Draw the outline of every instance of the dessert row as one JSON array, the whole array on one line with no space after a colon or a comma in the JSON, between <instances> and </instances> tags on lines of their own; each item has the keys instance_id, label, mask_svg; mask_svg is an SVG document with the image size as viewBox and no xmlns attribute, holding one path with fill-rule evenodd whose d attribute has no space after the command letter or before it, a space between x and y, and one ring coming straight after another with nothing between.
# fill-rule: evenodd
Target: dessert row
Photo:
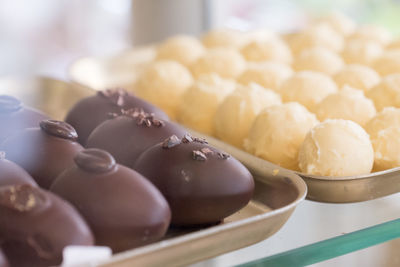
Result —
<instances>
[{"instance_id":1,"label":"dessert row","mask_svg":"<svg viewBox=\"0 0 400 267\"><path fill-rule=\"evenodd\" d=\"M393 39L387 30L374 26L358 26L349 18L340 14L333 14L326 17L314 20L311 25L297 33L286 36L276 34L266 30L243 32L228 30L216 30L206 33L200 38L182 35L172 37L156 46L155 59L139 72L133 88L135 94L151 102L166 112L171 118L188 127L219 139L283 167L310 174L328 176L341 176L365 174L400 166L400 154L396 153L400 145L400 55L399 42Z\"/></svg>"},{"instance_id":2,"label":"dessert row","mask_svg":"<svg viewBox=\"0 0 400 267\"><path fill-rule=\"evenodd\" d=\"M204 227L220 223L225 218L246 206L252 197L254 188L253 177L245 167L233 157L207 144L207 141L187 134L183 128L168 120L168 116L159 109L121 89L102 91L81 100L69 111L65 122L53 120L43 113L25 106L15 97L0 95L0 157L0 266L45 266L61 264L63 248L69 245L94 245L109 246L115 253L154 242L163 238L169 228Z\"/></svg>"}]
</instances>

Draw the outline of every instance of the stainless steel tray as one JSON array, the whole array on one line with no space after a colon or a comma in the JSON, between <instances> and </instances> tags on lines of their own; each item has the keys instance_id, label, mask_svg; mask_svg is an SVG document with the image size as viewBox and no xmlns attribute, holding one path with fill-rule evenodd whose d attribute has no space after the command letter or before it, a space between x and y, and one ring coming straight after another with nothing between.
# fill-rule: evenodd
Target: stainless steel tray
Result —
<instances>
[{"instance_id":1,"label":"stainless steel tray","mask_svg":"<svg viewBox=\"0 0 400 267\"><path fill-rule=\"evenodd\" d=\"M250 168L256 180L256 187L254 196L248 205L233 215L225 219L223 223L205 229L173 229L168 232L165 240L146 246L114 255L111 259L101 263L101 266L181 266L212 257L250 245L265 239L277 232L284 224L297 206L306 196L307 188L303 180L298 175L282 169L278 174L274 168L255 168ZM86 87L42 77L22 80L11 79L0 79L0 94L14 95L27 104L43 110L53 117L60 119L64 117L67 110L78 100L82 97L93 94L93 90Z\"/></svg>"},{"instance_id":2,"label":"stainless steel tray","mask_svg":"<svg viewBox=\"0 0 400 267\"><path fill-rule=\"evenodd\" d=\"M336 203L349 203L369 200L400 192L400 168L397 168L371 174L347 177L329 177L308 175L303 173L297 173L306 181L308 188L308 193L307 198L314 201ZM77 61L72 64L69 72L71 80L76 83L91 86L95 85L96 89L103 89L111 86L122 86L126 85L127 88L132 88L138 73L130 70L138 69L139 70L154 58L154 47L147 48L133 49L129 52L125 52L113 57L100 59L94 58L85 58ZM202 135L206 138L210 140L212 144L227 151L239 159L248 167L255 167L265 169L271 168L282 169L271 163L251 155L233 147L216 139ZM130 71L131 75L130 83L127 85L127 79L119 79ZM137 67L126 68L129 59L134 66L138 61ZM110 66L115 66L115 69L111 70ZM94 75L85 75L90 72Z\"/></svg>"}]
</instances>

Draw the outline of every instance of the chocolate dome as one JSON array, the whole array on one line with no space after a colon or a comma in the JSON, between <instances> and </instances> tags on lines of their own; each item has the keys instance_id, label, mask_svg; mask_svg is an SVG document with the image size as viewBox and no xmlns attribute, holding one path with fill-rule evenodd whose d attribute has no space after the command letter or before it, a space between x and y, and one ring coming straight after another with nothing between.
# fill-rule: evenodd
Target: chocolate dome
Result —
<instances>
[{"instance_id":1,"label":"chocolate dome","mask_svg":"<svg viewBox=\"0 0 400 267\"><path fill-rule=\"evenodd\" d=\"M87 139L92 131L100 124L110 118L108 114L118 112L122 109L141 108L146 112L154 114L161 119L168 120L168 116L158 108L147 102L133 95L122 89L111 89L103 91L99 91L96 95L85 98L75 104L66 116L65 121L72 125L75 128L79 135L78 142L85 146Z\"/></svg>"},{"instance_id":2,"label":"chocolate dome","mask_svg":"<svg viewBox=\"0 0 400 267\"><path fill-rule=\"evenodd\" d=\"M210 146L203 140L186 135L182 140L173 135L164 142L152 147L142 153L133 168L146 177L160 190L167 200L171 208L172 216L171 223L175 225L191 225L210 224L218 222L242 208L248 203L252 196L254 188L253 178L249 171L236 159Z\"/></svg>"},{"instance_id":3,"label":"chocolate dome","mask_svg":"<svg viewBox=\"0 0 400 267\"><path fill-rule=\"evenodd\" d=\"M40 188L26 185L0 186L0 240L2 240L1 246L11 266L46 266L60 264L62 260L62 252L64 247L70 245L94 245L93 236L89 228L86 223L74 208L70 204L53 194Z\"/></svg>"},{"instance_id":4,"label":"chocolate dome","mask_svg":"<svg viewBox=\"0 0 400 267\"><path fill-rule=\"evenodd\" d=\"M108 152L97 149L86 149L77 154L74 160L76 164L61 174L51 186L51 191L74 204L91 227L95 236L97 245L110 246L114 252L118 252L153 242L163 237L170 223L170 210L166 201L159 191L146 179L135 171L116 163L112 156Z\"/></svg>"},{"instance_id":5,"label":"chocolate dome","mask_svg":"<svg viewBox=\"0 0 400 267\"><path fill-rule=\"evenodd\" d=\"M40 123L40 127L26 129L6 139L0 147L0 148L6 152L7 158L20 166L30 174L41 187L48 189L53 181L60 173L73 164L73 158L79 151L83 149L81 145L76 142L78 136L72 126L64 122L52 120L45 120Z\"/></svg>"}]
</instances>

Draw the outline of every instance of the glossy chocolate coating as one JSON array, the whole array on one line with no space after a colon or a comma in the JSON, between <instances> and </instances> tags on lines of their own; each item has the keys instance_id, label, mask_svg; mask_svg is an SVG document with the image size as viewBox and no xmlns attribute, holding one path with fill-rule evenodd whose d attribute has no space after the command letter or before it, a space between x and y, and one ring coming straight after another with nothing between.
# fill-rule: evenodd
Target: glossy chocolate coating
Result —
<instances>
[{"instance_id":1,"label":"glossy chocolate coating","mask_svg":"<svg viewBox=\"0 0 400 267\"><path fill-rule=\"evenodd\" d=\"M4 158L5 153L3 154L0 150L0 186L10 185L17 184L29 184L33 186L37 186L36 182L33 179L27 172L16 164L10 161L9 161Z\"/></svg>"},{"instance_id":2,"label":"glossy chocolate coating","mask_svg":"<svg viewBox=\"0 0 400 267\"><path fill-rule=\"evenodd\" d=\"M143 120L142 124L140 118L126 114L104 122L95 129L89 137L87 143L87 148L97 148L105 150L112 154L116 161L121 164L130 167L132 167L137 159L143 151L155 144L161 142L166 138L174 134L181 137L186 133L183 128L171 122L163 121L161 125L152 123L146 124Z\"/></svg>"},{"instance_id":3,"label":"glossy chocolate coating","mask_svg":"<svg viewBox=\"0 0 400 267\"><path fill-rule=\"evenodd\" d=\"M117 113L121 111L121 109L141 108L146 112L154 114L161 119L168 120L168 116L158 108L143 100L138 98L122 89L110 89L112 90L99 91L96 95L85 98L76 103L66 116L65 121L72 125L75 128L79 135L78 142L85 146L87 139L92 131L99 125L110 118L109 113Z\"/></svg>"},{"instance_id":4,"label":"glossy chocolate coating","mask_svg":"<svg viewBox=\"0 0 400 267\"><path fill-rule=\"evenodd\" d=\"M13 134L24 129L37 126L41 120L48 119L49 117L42 113L36 110L26 107L17 99L11 96L0 95L0 144L4 139Z\"/></svg>"},{"instance_id":5,"label":"glossy chocolate coating","mask_svg":"<svg viewBox=\"0 0 400 267\"><path fill-rule=\"evenodd\" d=\"M1 149L5 151L8 159L19 165L29 173L41 187L48 189L53 181L60 173L73 164L73 159L76 154L83 149L81 145L76 142L77 136L76 132L71 126L64 122L49 120L40 121L40 128L34 128L26 129L6 139L1 146Z\"/></svg>"},{"instance_id":6,"label":"glossy chocolate coating","mask_svg":"<svg viewBox=\"0 0 400 267\"><path fill-rule=\"evenodd\" d=\"M62 260L62 251L65 246L72 245L93 245L94 239L90 229L84 220L75 209L70 204L53 194L37 187L33 187L29 185L0 186L0 240L2 240L1 246L11 266L47 266L60 264Z\"/></svg>"},{"instance_id":7,"label":"glossy chocolate coating","mask_svg":"<svg viewBox=\"0 0 400 267\"><path fill-rule=\"evenodd\" d=\"M0 267L9 267L9 264L7 259L5 255L4 254L0 248Z\"/></svg>"},{"instance_id":8,"label":"glossy chocolate coating","mask_svg":"<svg viewBox=\"0 0 400 267\"><path fill-rule=\"evenodd\" d=\"M179 142L175 138L175 141L158 144L145 151L137 160L133 168L150 180L162 193L169 203L172 214L171 224L184 226L216 223L244 207L251 199L254 188L254 183L252 175L239 161L200 141L187 141Z\"/></svg>"},{"instance_id":9,"label":"glossy chocolate coating","mask_svg":"<svg viewBox=\"0 0 400 267\"><path fill-rule=\"evenodd\" d=\"M76 165L63 172L52 185L50 190L75 205L90 226L95 236L97 245L103 245L111 247L114 252L118 252L153 242L163 237L170 223L170 209L162 194L146 179L135 171L116 163L108 152L96 149L88 149L79 153L75 158Z\"/></svg>"}]
</instances>

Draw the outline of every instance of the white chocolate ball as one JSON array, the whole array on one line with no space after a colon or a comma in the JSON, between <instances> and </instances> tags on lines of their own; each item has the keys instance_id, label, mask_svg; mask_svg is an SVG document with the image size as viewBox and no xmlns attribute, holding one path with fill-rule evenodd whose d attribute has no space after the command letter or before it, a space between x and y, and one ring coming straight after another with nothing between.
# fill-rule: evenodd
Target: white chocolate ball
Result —
<instances>
[{"instance_id":1,"label":"white chocolate ball","mask_svg":"<svg viewBox=\"0 0 400 267\"><path fill-rule=\"evenodd\" d=\"M283 41L276 39L271 39L266 41L260 42L262 41L255 41L251 42L242 48L241 52L245 59L249 61L257 61L255 62L264 61L275 61L290 64L292 61L292 56L291 51L287 45Z\"/></svg>"},{"instance_id":2,"label":"white chocolate ball","mask_svg":"<svg viewBox=\"0 0 400 267\"><path fill-rule=\"evenodd\" d=\"M289 66L285 64L274 62L262 62L258 63L249 63L247 67L237 80L240 83L245 85L251 83L256 83L266 88L278 91L280 86L282 82L288 78L293 74L293 70Z\"/></svg>"},{"instance_id":3,"label":"white chocolate ball","mask_svg":"<svg viewBox=\"0 0 400 267\"><path fill-rule=\"evenodd\" d=\"M178 105L180 101L181 96L186 89L193 83L193 79L189 71L182 65L175 61L157 61L149 66L138 78L135 88L135 93L140 97L154 104L166 112L171 119L175 119Z\"/></svg>"},{"instance_id":4,"label":"white chocolate ball","mask_svg":"<svg viewBox=\"0 0 400 267\"><path fill-rule=\"evenodd\" d=\"M214 135L214 118L218 107L225 97L234 91L236 87L236 83L232 80L223 79L215 74L207 74L200 77L183 95L179 106L178 117L178 121L188 127L200 132L210 135Z\"/></svg>"},{"instance_id":5,"label":"white chocolate ball","mask_svg":"<svg viewBox=\"0 0 400 267\"><path fill-rule=\"evenodd\" d=\"M217 30L212 30L206 33L202 36L201 40L204 46L208 48L216 48L220 47L227 48L233 48L237 49L242 47L246 42L246 40L244 37L244 33L241 32L236 30L230 29L215 29Z\"/></svg>"},{"instance_id":6,"label":"white chocolate ball","mask_svg":"<svg viewBox=\"0 0 400 267\"><path fill-rule=\"evenodd\" d=\"M303 51L301 54L296 57L293 64L293 68L298 71L305 70L310 70L317 71L325 73L329 75L333 75L343 67L344 63L340 56L333 52L325 48L319 47L315 47Z\"/></svg>"},{"instance_id":7,"label":"white chocolate ball","mask_svg":"<svg viewBox=\"0 0 400 267\"><path fill-rule=\"evenodd\" d=\"M375 159L374 170L377 171L388 169L400 166L400 109L398 108L389 107L384 109L368 122L365 127L366 130L370 136L372 144L374 148Z\"/></svg>"},{"instance_id":8,"label":"white chocolate ball","mask_svg":"<svg viewBox=\"0 0 400 267\"><path fill-rule=\"evenodd\" d=\"M375 163L374 164L374 171L379 171L394 168L400 166L400 127L389 127L382 130L376 138L371 140L374 148Z\"/></svg>"},{"instance_id":9,"label":"white chocolate ball","mask_svg":"<svg viewBox=\"0 0 400 267\"><path fill-rule=\"evenodd\" d=\"M294 54L299 54L304 50L309 49L315 47L323 47L327 49L331 50L335 52L339 52L343 49L344 41L343 37L334 30L326 23L320 23L322 24L315 25L295 35L289 40L289 44Z\"/></svg>"},{"instance_id":10,"label":"white chocolate ball","mask_svg":"<svg viewBox=\"0 0 400 267\"><path fill-rule=\"evenodd\" d=\"M244 37L246 41L245 44L249 44L251 42L263 42L271 40L275 40L282 41L278 34L277 34L274 32L264 28L262 29L257 29L244 32Z\"/></svg>"},{"instance_id":11,"label":"white chocolate ball","mask_svg":"<svg viewBox=\"0 0 400 267\"><path fill-rule=\"evenodd\" d=\"M391 127L400 127L400 108L388 107L386 108L385 108L380 112L375 115L365 126L366 131L367 131L371 138L371 139L375 138L379 135L381 130Z\"/></svg>"},{"instance_id":12,"label":"white chocolate ball","mask_svg":"<svg viewBox=\"0 0 400 267\"><path fill-rule=\"evenodd\" d=\"M295 74L284 82L281 86L280 93L284 102L290 102L294 101L298 102L306 107L310 111L314 112L317 104L321 101L327 96L338 91L338 89L331 77L325 74L319 72L309 71L302 71Z\"/></svg>"},{"instance_id":13,"label":"white chocolate ball","mask_svg":"<svg viewBox=\"0 0 400 267\"><path fill-rule=\"evenodd\" d=\"M394 39L396 40L392 40L386 47L387 50L399 50L400 48L400 39Z\"/></svg>"},{"instance_id":14,"label":"white chocolate ball","mask_svg":"<svg viewBox=\"0 0 400 267\"><path fill-rule=\"evenodd\" d=\"M314 127L307 135L300 149L299 156L299 166L302 172L313 175L330 176L346 176L366 174L370 173L373 166L374 158L374 153L372 145L368 135L363 128L353 121L345 120L327 120Z\"/></svg>"},{"instance_id":15,"label":"white chocolate ball","mask_svg":"<svg viewBox=\"0 0 400 267\"><path fill-rule=\"evenodd\" d=\"M332 27L335 31L343 36L348 36L354 32L356 28L356 24L355 23L352 19L342 13L334 12L330 14L321 18L317 19L316 23L325 23Z\"/></svg>"},{"instance_id":16,"label":"white chocolate ball","mask_svg":"<svg viewBox=\"0 0 400 267\"><path fill-rule=\"evenodd\" d=\"M263 110L257 117L252 126L247 139L245 139L244 146L247 151L259 157L286 168L294 170L298 170L298 153L300 146L309 130L317 124L318 122L314 114L310 113L307 109L298 103L292 102L281 105L269 107Z\"/></svg>"},{"instance_id":17,"label":"white chocolate ball","mask_svg":"<svg viewBox=\"0 0 400 267\"><path fill-rule=\"evenodd\" d=\"M237 50L226 48L216 48L208 51L201 57L191 66L191 70L194 76L197 77L204 74L215 73L224 78L235 78L242 73L246 66L245 60Z\"/></svg>"},{"instance_id":18,"label":"white chocolate ball","mask_svg":"<svg viewBox=\"0 0 400 267\"><path fill-rule=\"evenodd\" d=\"M360 64L369 65L382 54L384 50L382 45L374 41L362 40L354 40L352 41L348 41L345 46L341 54L344 61L348 64Z\"/></svg>"},{"instance_id":19,"label":"white chocolate ball","mask_svg":"<svg viewBox=\"0 0 400 267\"><path fill-rule=\"evenodd\" d=\"M390 50L385 52L372 63L372 67L380 74L384 76L391 74L400 73L400 50Z\"/></svg>"},{"instance_id":20,"label":"white chocolate ball","mask_svg":"<svg viewBox=\"0 0 400 267\"><path fill-rule=\"evenodd\" d=\"M366 96L374 101L375 106L378 111L381 111L385 107L393 106L396 107L400 107L400 74L392 74L382 78L381 82L366 93Z\"/></svg>"},{"instance_id":21,"label":"white chocolate ball","mask_svg":"<svg viewBox=\"0 0 400 267\"><path fill-rule=\"evenodd\" d=\"M341 88L345 85L348 85L357 89L364 90L362 91L366 92L374 86L380 82L380 75L375 71L369 67L362 65L356 64L348 65L342 68L339 72L335 74L333 78L339 88Z\"/></svg>"},{"instance_id":22,"label":"white chocolate ball","mask_svg":"<svg viewBox=\"0 0 400 267\"><path fill-rule=\"evenodd\" d=\"M388 44L392 41L392 36L390 32L386 29L385 28L373 25L364 25L359 27L355 30L355 32L350 36L349 36L348 40L359 40L370 41L374 41L384 46Z\"/></svg>"},{"instance_id":23,"label":"white chocolate ball","mask_svg":"<svg viewBox=\"0 0 400 267\"><path fill-rule=\"evenodd\" d=\"M192 36L186 35L178 35L172 37L161 43L157 50L157 60L174 60L186 66L188 66L193 63L201 56L205 53L205 49L200 41L196 38Z\"/></svg>"},{"instance_id":24,"label":"white chocolate ball","mask_svg":"<svg viewBox=\"0 0 400 267\"><path fill-rule=\"evenodd\" d=\"M376 114L376 110L373 101L365 97L362 91L346 86L337 93L329 95L320 102L316 107L316 113L319 120L323 121L327 119L340 119L351 120L363 126Z\"/></svg>"},{"instance_id":25,"label":"white chocolate ball","mask_svg":"<svg viewBox=\"0 0 400 267\"><path fill-rule=\"evenodd\" d=\"M251 84L247 86L238 86L238 89L228 96L224 100L217 110L214 121L215 125L215 135L220 139L238 147L243 148L243 140L247 136L251 126L255 118L262 109L269 106L281 104L281 99L279 95L273 91L264 88L256 84Z\"/></svg>"}]
</instances>

